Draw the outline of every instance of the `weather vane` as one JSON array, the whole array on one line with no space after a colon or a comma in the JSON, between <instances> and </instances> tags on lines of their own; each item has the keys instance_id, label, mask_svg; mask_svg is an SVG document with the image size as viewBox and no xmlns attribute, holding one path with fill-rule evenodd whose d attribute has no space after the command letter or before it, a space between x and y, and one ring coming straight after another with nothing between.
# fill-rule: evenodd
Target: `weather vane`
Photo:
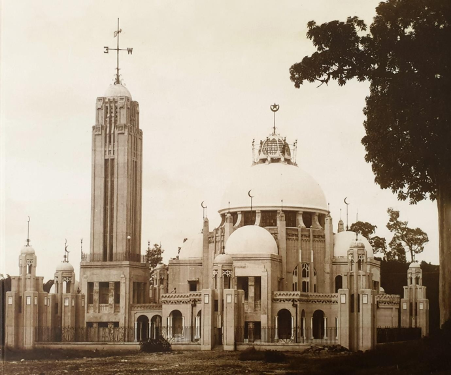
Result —
<instances>
[{"instance_id":1,"label":"weather vane","mask_svg":"<svg viewBox=\"0 0 451 375\"><path fill-rule=\"evenodd\" d=\"M115 78L115 84L121 84L119 70L120 70L119 65L119 51L123 51L127 50L128 54L132 54L133 50L133 48L129 48L121 49L119 47L119 35L122 31L123 30L119 28L119 17L118 20L118 24L117 29L114 33L114 37L117 37L117 46L116 48L112 48L105 46L104 49L104 53L109 53L110 50L115 51L116 51L117 55L116 80Z\"/></svg>"},{"instance_id":2,"label":"weather vane","mask_svg":"<svg viewBox=\"0 0 451 375\"><path fill-rule=\"evenodd\" d=\"M273 135L275 135L275 128L276 130L275 123L275 114L279 109L279 105L278 105L274 103L274 104L270 106L271 111L274 113L274 120L273 131Z\"/></svg>"}]
</instances>

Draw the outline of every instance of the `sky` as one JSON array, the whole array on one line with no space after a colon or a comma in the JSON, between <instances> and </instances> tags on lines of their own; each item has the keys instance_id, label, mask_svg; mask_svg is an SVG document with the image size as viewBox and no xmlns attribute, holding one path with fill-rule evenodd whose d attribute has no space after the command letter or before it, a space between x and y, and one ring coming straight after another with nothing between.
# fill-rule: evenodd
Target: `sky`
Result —
<instances>
[{"instance_id":1,"label":"sky","mask_svg":"<svg viewBox=\"0 0 451 375\"><path fill-rule=\"evenodd\" d=\"M348 82L343 88L333 82L328 85L305 84L296 90L289 78L289 67L316 50L306 37L307 21L314 20L318 23L358 16L370 24L379 1L340 0L232 1L201 0L169 1L89 1L63 2L54 0L0 1L0 79L1 141L0 273L18 275L18 257L27 237L27 221L30 216L30 239L38 257L37 274L49 280L63 257L65 240L78 278L81 244L84 252L89 252L91 192L91 133L95 120L95 102L114 80L116 55L104 53L104 46L115 47L114 32L120 17L121 48L133 47L133 55L122 54L120 62L122 80L140 106L140 125L143 132L143 187L142 252L147 248L147 242L163 244L165 261L175 256L183 238L192 236L202 229L202 200L207 207L211 230L219 224L219 211L222 194L228 184L246 174L251 164L251 141L265 139L272 129L273 115L269 107L274 103L281 105L276 120L277 131L291 143L298 139L297 163L320 184L330 205L335 231L340 217L346 222L345 196L349 204L349 225L357 219L377 225L376 235L392 238L386 227L388 206L398 210L411 227L421 227L430 237L423 253L416 258L438 264L438 231L436 202L424 201L412 206L375 184L371 166L364 161L365 151L362 145L365 97L369 94L368 83Z\"/></svg>"}]
</instances>

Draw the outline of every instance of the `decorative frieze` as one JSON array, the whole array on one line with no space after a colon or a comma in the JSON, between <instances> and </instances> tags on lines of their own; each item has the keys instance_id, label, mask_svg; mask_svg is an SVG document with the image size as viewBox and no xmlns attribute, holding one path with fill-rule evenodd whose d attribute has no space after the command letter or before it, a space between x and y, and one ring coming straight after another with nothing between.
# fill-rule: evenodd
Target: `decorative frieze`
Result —
<instances>
[{"instance_id":1,"label":"decorative frieze","mask_svg":"<svg viewBox=\"0 0 451 375\"><path fill-rule=\"evenodd\" d=\"M301 303L308 303L331 304L338 304L338 294L330 293L332 294L310 293L302 293L299 291L278 291L273 293L273 302L293 302L297 301Z\"/></svg>"},{"instance_id":2,"label":"decorative frieze","mask_svg":"<svg viewBox=\"0 0 451 375\"><path fill-rule=\"evenodd\" d=\"M400 301L400 297L399 295L385 294L380 294L376 296L376 302L378 306L386 306L399 307Z\"/></svg>"},{"instance_id":3,"label":"decorative frieze","mask_svg":"<svg viewBox=\"0 0 451 375\"><path fill-rule=\"evenodd\" d=\"M201 292L189 292L191 293L177 294L164 294L161 296L161 300L162 304L193 304L200 303L201 301Z\"/></svg>"}]
</instances>

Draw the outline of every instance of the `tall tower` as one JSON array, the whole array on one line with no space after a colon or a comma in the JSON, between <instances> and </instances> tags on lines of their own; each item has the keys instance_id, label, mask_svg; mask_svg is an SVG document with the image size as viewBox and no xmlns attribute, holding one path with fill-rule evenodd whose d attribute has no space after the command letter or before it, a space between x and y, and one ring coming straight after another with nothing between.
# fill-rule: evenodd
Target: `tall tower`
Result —
<instances>
[{"instance_id":1,"label":"tall tower","mask_svg":"<svg viewBox=\"0 0 451 375\"><path fill-rule=\"evenodd\" d=\"M91 220L91 241L90 256L92 261L140 261L141 227L142 181L142 131L139 127L139 103L132 100L130 92L121 84L114 84L109 87L103 97L98 97L96 103L96 122L93 127L92 138L92 187Z\"/></svg>"},{"instance_id":2,"label":"tall tower","mask_svg":"<svg viewBox=\"0 0 451 375\"><path fill-rule=\"evenodd\" d=\"M129 340L133 339L134 314L132 312L134 304L148 303L149 297L149 269L141 259L142 164L142 140L143 136L139 121L139 105L137 101L133 101L130 92L121 82L119 72L119 52L123 50L119 48L119 36L122 30L118 26L114 34L117 39L117 48L105 47L105 52L112 50L117 52L118 57L114 84L110 85L103 96L97 98L95 124L92 128L92 180L90 254L82 254L80 269L82 291L86 296L86 327L90 340L100 340L109 332L118 331L114 334L117 341ZM130 54L132 49L126 48Z\"/></svg>"}]
</instances>

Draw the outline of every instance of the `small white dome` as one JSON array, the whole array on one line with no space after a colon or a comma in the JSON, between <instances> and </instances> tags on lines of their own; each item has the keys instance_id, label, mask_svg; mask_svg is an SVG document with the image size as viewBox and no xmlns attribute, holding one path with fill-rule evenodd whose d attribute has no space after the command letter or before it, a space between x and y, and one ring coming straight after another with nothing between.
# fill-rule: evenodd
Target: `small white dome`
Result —
<instances>
[{"instance_id":1,"label":"small white dome","mask_svg":"<svg viewBox=\"0 0 451 375\"><path fill-rule=\"evenodd\" d=\"M214 260L214 264L220 264L229 265L233 264L233 260L231 256L227 254L218 254Z\"/></svg>"},{"instance_id":2,"label":"small white dome","mask_svg":"<svg viewBox=\"0 0 451 375\"><path fill-rule=\"evenodd\" d=\"M409 265L409 268L421 268L419 263L415 261L413 262Z\"/></svg>"},{"instance_id":3,"label":"small white dome","mask_svg":"<svg viewBox=\"0 0 451 375\"><path fill-rule=\"evenodd\" d=\"M250 199L247 193L251 190L253 197L253 209L280 209L281 205L281 200L283 200L283 206L287 209L303 209L305 208L313 210L327 211L328 208L324 193L318 183L307 173L297 166L281 163L272 163L270 164L260 164L251 166L247 173L228 186L223 196L219 212L221 213L229 211L229 201L231 210L238 210L244 208L250 208Z\"/></svg>"},{"instance_id":4,"label":"small white dome","mask_svg":"<svg viewBox=\"0 0 451 375\"><path fill-rule=\"evenodd\" d=\"M33 247L28 245L24 246L21 250L21 254L35 254L35 251Z\"/></svg>"},{"instance_id":5,"label":"small white dome","mask_svg":"<svg viewBox=\"0 0 451 375\"><path fill-rule=\"evenodd\" d=\"M278 248L276 242L271 234L265 229L261 227L252 225L248 225L235 230L230 236L227 241L225 250L227 254L278 254Z\"/></svg>"},{"instance_id":6,"label":"small white dome","mask_svg":"<svg viewBox=\"0 0 451 375\"><path fill-rule=\"evenodd\" d=\"M74 271L74 268L70 263L66 262L62 262L56 267L56 271Z\"/></svg>"},{"instance_id":7,"label":"small white dome","mask_svg":"<svg viewBox=\"0 0 451 375\"><path fill-rule=\"evenodd\" d=\"M179 260L185 260L194 258L197 259L201 259L203 256L203 234L199 233L194 236L189 238L182 244L181 249L179 255Z\"/></svg>"},{"instance_id":8,"label":"small white dome","mask_svg":"<svg viewBox=\"0 0 451 375\"><path fill-rule=\"evenodd\" d=\"M113 84L109 86L104 95L104 97L128 97L132 100L132 97L128 89L124 86L120 84Z\"/></svg>"},{"instance_id":9,"label":"small white dome","mask_svg":"<svg viewBox=\"0 0 451 375\"><path fill-rule=\"evenodd\" d=\"M359 243L363 244L367 253L367 257L372 257L374 256L372 247L366 238L361 235L358 236L358 240L356 243L356 233L352 231L344 231L339 233L334 234L334 256L338 257L339 256L347 256L348 249L352 246L354 246Z\"/></svg>"},{"instance_id":10,"label":"small white dome","mask_svg":"<svg viewBox=\"0 0 451 375\"><path fill-rule=\"evenodd\" d=\"M385 289L382 287L379 288L379 293L384 294L385 294Z\"/></svg>"}]
</instances>

